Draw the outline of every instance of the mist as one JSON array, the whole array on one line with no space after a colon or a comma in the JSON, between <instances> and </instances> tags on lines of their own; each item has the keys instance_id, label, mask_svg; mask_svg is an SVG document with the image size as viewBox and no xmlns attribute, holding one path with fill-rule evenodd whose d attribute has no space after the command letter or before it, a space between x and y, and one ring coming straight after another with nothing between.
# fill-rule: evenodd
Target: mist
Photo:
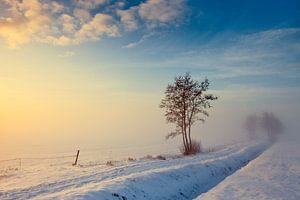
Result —
<instances>
[{"instance_id":1,"label":"mist","mask_svg":"<svg viewBox=\"0 0 300 200\"><path fill-rule=\"evenodd\" d=\"M63 101L59 101L56 97L49 97L36 100L35 110L32 110L32 106L23 101L20 104L22 110L16 110L12 117L13 121L9 122L7 116L2 113L1 128L1 144L2 148L19 149L18 151L35 147L36 149L45 148L49 151L74 151L74 149L87 148L107 148L130 147L157 146L161 145L176 149L180 146L180 138L166 140L165 137L174 127L170 124L166 123L163 112L158 105L163 95L162 91L164 86L155 93L146 94L130 93L126 93L115 95L102 95L101 97L89 94L78 99L68 98ZM249 96L239 96L241 93L229 90L228 91L212 90L220 98L213 105L209 111L210 115L204 123L199 122L192 129L192 136L199 141L206 147L232 143L247 140L247 132L243 126L246 116L250 113L260 113L265 111L269 111L274 113L281 119L285 127L284 135L291 135L299 137L298 131L300 127L296 120L300 118L300 111L295 94L288 99L284 96L266 96L259 93ZM289 102L288 104L283 104L282 101ZM6 103L4 110L8 108Z\"/></svg>"}]
</instances>

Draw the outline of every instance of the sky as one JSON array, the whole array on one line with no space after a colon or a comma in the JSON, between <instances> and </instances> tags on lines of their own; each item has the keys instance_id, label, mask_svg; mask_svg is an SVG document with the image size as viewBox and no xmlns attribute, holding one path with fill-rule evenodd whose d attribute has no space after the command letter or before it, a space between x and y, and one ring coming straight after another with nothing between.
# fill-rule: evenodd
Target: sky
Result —
<instances>
[{"instance_id":1,"label":"sky","mask_svg":"<svg viewBox=\"0 0 300 200\"><path fill-rule=\"evenodd\" d=\"M88 147L142 146L169 142L163 138L173 127L166 123L159 105L167 85L172 82L174 77L189 72L196 79L202 81L206 76L211 82L210 92L220 97L210 110L211 115L204 124L197 125L193 130L194 137L211 144L215 142L235 140L242 131L241 125L247 114L271 111L279 115L291 132L296 132L300 126L296 122L300 117L300 2L291 0L282 1L232 0L228 1L180 0L126 0L58 0L54 1L38 0L0 0L0 146L5 147L33 146Z\"/></svg>"}]
</instances>

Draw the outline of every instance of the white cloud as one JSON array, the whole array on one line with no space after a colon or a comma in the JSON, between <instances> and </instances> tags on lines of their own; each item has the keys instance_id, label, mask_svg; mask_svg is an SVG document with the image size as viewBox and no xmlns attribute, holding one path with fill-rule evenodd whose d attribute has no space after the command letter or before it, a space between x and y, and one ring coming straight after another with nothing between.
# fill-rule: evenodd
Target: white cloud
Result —
<instances>
[{"instance_id":1,"label":"white cloud","mask_svg":"<svg viewBox=\"0 0 300 200\"><path fill-rule=\"evenodd\" d=\"M57 37L55 36L50 35L46 36L47 37L41 39L40 41L39 39L40 42L47 43L55 45L63 46L76 44L74 39L73 41L73 39L69 37L64 35L58 36Z\"/></svg>"},{"instance_id":2,"label":"white cloud","mask_svg":"<svg viewBox=\"0 0 300 200\"><path fill-rule=\"evenodd\" d=\"M44 3L43 6L44 9L49 10L53 13L62 13L65 9L64 5L61 4L55 1L51 1L51 2L47 4L48 3Z\"/></svg>"},{"instance_id":3,"label":"white cloud","mask_svg":"<svg viewBox=\"0 0 300 200\"><path fill-rule=\"evenodd\" d=\"M123 8L125 5L125 0L120 0L119 2L118 0L115 4L116 7L119 8Z\"/></svg>"},{"instance_id":4,"label":"white cloud","mask_svg":"<svg viewBox=\"0 0 300 200\"><path fill-rule=\"evenodd\" d=\"M75 8L73 12L74 16L75 17L79 20L81 24L83 24L89 21L90 21L91 17L91 14L87 10L79 8Z\"/></svg>"},{"instance_id":5,"label":"white cloud","mask_svg":"<svg viewBox=\"0 0 300 200\"><path fill-rule=\"evenodd\" d=\"M63 31L68 33L72 33L74 32L76 28L76 23L75 25L74 19L73 17L67 14L62 14L59 18L59 22L61 23L63 27Z\"/></svg>"},{"instance_id":6,"label":"white cloud","mask_svg":"<svg viewBox=\"0 0 300 200\"><path fill-rule=\"evenodd\" d=\"M106 35L112 37L116 37L120 35L118 26L116 25L114 20L110 15L104 14L96 14L94 18L89 22L83 25L79 31L75 33L75 39L78 43L89 40L97 40L101 38L101 36Z\"/></svg>"},{"instance_id":7,"label":"white cloud","mask_svg":"<svg viewBox=\"0 0 300 200\"><path fill-rule=\"evenodd\" d=\"M185 0L148 0L145 2L141 2L138 6L134 6L126 10L117 10L117 15L120 15L121 21L124 26L126 31L130 31L135 30L139 27L139 21L143 22L146 27L150 29L171 24L176 24L182 20L186 12L187 8Z\"/></svg>"},{"instance_id":8,"label":"white cloud","mask_svg":"<svg viewBox=\"0 0 300 200\"><path fill-rule=\"evenodd\" d=\"M56 45L64 46L69 45L74 45L82 43L88 41L92 41L99 40L104 36L113 37L117 37L120 35L118 26L116 25L114 20L110 15L102 14L98 14L87 23L80 27L81 28L77 30L69 36L65 35L55 36L50 35L42 39L41 42L50 43Z\"/></svg>"},{"instance_id":9,"label":"white cloud","mask_svg":"<svg viewBox=\"0 0 300 200\"><path fill-rule=\"evenodd\" d=\"M121 10L125 5L124 1L119 1L115 2L108 0L75 0L69 5L64 5L63 2L42 0L29 0L25 1L13 0L2 0L0 3L0 38L4 39L10 48L15 48L21 45L34 41L53 44L54 45L70 45L79 44L83 42L94 40L99 40L103 37L117 37L121 35L119 28L121 23L126 31L133 31L146 26L152 29L161 26L176 23L181 19L184 14L185 8L185 0L148 0L125 10ZM102 11L94 13L95 9L103 6ZM115 19L115 13L119 18ZM107 9L103 8L107 5Z\"/></svg>"},{"instance_id":10,"label":"white cloud","mask_svg":"<svg viewBox=\"0 0 300 200\"><path fill-rule=\"evenodd\" d=\"M97 13L93 18L87 9L105 3L106 1L92 0L94 1L77 1L77 4L84 8L75 7L73 11L68 14L64 6L54 1L51 2L39 0L22 1L14 0L11 1L4 1L0 2L0 6L6 7L6 12L0 13L0 37L4 39L10 48L15 48L31 41L35 41L57 45L69 45L78 44L82 42L93 40L99 40L102 36L115 37L120 35L118 26L116 21L109 14Z\"/></svg>"},{"instance_id":11,"label":"white cloud","mask_svg":"<svg viewBox=\"0 0 300 200\"><path fill-rule=\"evenodd\" d=\"M115 11L118 13L116 14L120 16L120 19L124 26L126 31L132 31L138 29L138 21L137 16L138 18L137 11L138 7L133 7L127 10L119 10Z\"/></svg>"},{"instance_id":12,"label":"white cloud","mask_svg":"<svg viewBox=\"0 0 300 200\"><path fill-rule=\"evenodd\" d=\"M181 19L186 9L186 1L184 0L149 0L144 3L140 4L139 9L139 14L141 18L147 20L149 24L148 25L152 27L155 26L167 24L175 21Z\"/></svg>"},{"instance_id":13,"label":"white cloud","mask_svg":"<svg viewBox=\"0 0 300 200\"><path fill-rule=\"evenodd\" d=\"M86 9L93 9L108 2L110 0L74 0L75 4L79 7Z\"/></svg>"},{"instance_id":14,"label":"white cloud","mask_svg":"<svg viewBox=\"0 0 300 200\"><path fill-rule=\"evenodd\" d=\"M41 35L46 32L51 32L51 27L52 21L50 17L44 12L43 4L38 0L26 1L20 2L22 1L13 0L11 1L6 1L5 3L8 7L7 12L8 16L3 16L5 17L0 18L0 37L5 39L9 47L15 48L20 45L27 43L34 37L37 35Z\"/></svg>"}]
</instances>

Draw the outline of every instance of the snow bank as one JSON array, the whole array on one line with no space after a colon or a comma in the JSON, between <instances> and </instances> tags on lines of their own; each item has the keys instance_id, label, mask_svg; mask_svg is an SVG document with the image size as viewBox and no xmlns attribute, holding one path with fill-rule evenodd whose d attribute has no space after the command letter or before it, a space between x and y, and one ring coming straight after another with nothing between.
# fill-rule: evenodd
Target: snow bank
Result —
<instances>
[{"instance_id":1,"label":"snow bank","mask_svg":"<svg viewBox=\"0 0 300 200\"><path fill-rule=\"evenodd\" d=\"M107 178L105 179L95 176L94 179L85 182L85 178L78 182L78 185L70 183L72 186L59 191L50 191L34 196L30 196L39 199L58 199L62 198L67 199L153 199L191 199L213 187L226 177L245 165L251 160L258 156L268 145L260 143L244 144L235 145L218 152L193 156L184 158L162 161L156 161L148 162L138 168L119 168L113 172L117 174L106 174Z\"/></svg>"},{"instance_id":2,"label":"snow bank","mask_svg":"<svg viewBox=\"0 0 300 200\"><path fill-rule=\"evenodd\" d=\"M286 141L281 141L275 144L264 153L245 167L226 179L216 187L204 194L198 197L197 200L230 200L257 199L264 200L268 199L273 200L300 200L300 155L299 140L284 140Z\"/></svg>"}]
</instances>

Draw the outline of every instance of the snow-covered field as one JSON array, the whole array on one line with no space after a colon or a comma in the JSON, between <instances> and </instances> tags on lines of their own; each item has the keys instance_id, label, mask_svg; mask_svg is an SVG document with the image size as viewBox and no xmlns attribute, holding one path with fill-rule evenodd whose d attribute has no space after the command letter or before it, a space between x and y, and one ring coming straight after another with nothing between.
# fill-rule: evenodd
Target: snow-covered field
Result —
<instances>
[{"instance_id":1,"label":"snow-covered field","mask_svg":"<svg viewBox=\"0 0 300 200\"><path fill-rule=\"evenodd\" d=\"M285 139L275 144L260 156L251 162L246 166L231 176L228 177L216 187L206 193L199 196L196 200L239 200L243 199L250 200L248 199L273 200L300 200L300 144L299 140L291 139Z\"/></svg>"},{"instance_id":2,"label":"snow-covered field","mask_svg":"<svg viewBox=\"0 0 300 200\"><path fill-rule=\"evenodd\" d=\"M245 165L251 160L255 158L269 146L265 143L249 142L235 144L216 152L201 154L195 156L175 158L169 158L165 160L140 159L134 161L120 162L113 166L108 166L101 164L78 166L55 164L34 170L26 171L26 169L17 171L9 175L0 177L0 199L106 199L192 199L213 187L226 177Z\"/></svg>"}]
</instances>

